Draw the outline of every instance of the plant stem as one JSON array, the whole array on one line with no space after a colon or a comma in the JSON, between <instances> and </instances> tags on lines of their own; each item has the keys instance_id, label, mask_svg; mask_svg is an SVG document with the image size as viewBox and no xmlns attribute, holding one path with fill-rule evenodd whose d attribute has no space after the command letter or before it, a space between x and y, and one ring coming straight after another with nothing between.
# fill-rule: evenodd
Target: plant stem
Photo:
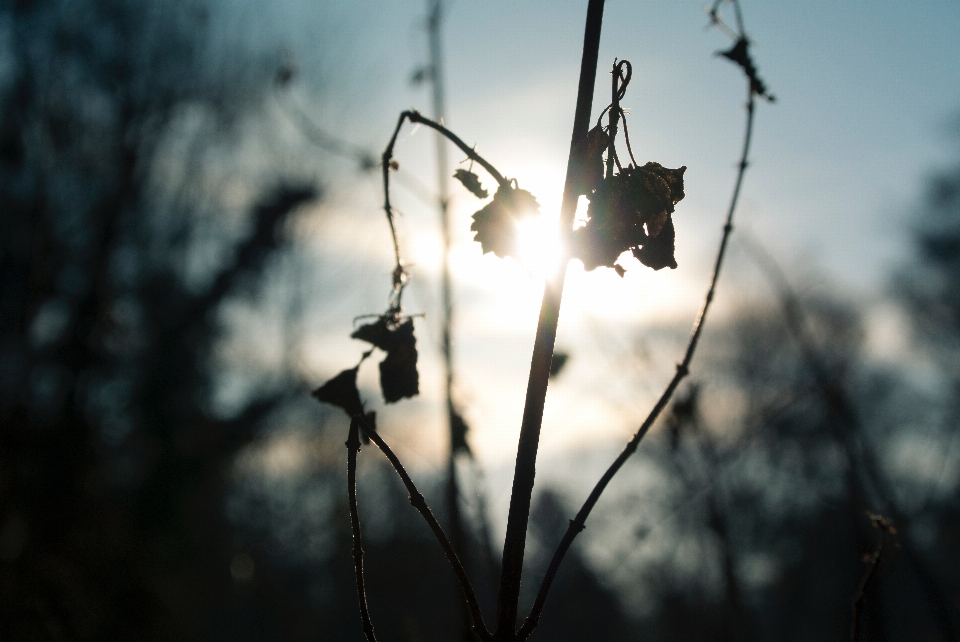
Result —
<instances>
[{"instance_id":1,"label":"plant stem","mask_svg":"<svg viewBox=\"0 0 960 642\"><path fill-rule=\"evenodd\" d=\"M367 605L364 582L363 561L363 554L360 525L357 501L356 480L357 456L360 449L359 431L355 419L352 423L346 445L348 449L348 466L347 477L350 518L353 536L353 554L359 603L363 629L368 642L377 642Z\"/></svg>"},{"instance_id":2,"label":"plant stem","mask_svg":"<svg viewBox=\"0 0 960 642\"><path fill-rule=\"evenodd\" d=\"M449 540L427 504L423 495L419 491L394 452L385 442L380 434L366 423L362 415L356 415L355 419L360 429L383 453L393 466L408 492L411 505L418 510L436 537L456 575L473 619L473 629L484 642L492 641L492 637L485 627L477 598L468 577Z\"/></svg>"},{"instance_id":3,"label":"plant stem","mask_svg":"<svg viewBox=\"0 0 960 642\"><path fill-rule=\"evenodd\" d=\"M731 199L711 280L704 302L690 337L683 360L677 364L676 373L634 436L596 484L575 518L571 522L552 559L543 579L532 609L518 635L519 640L525 640L536 627L554 578L565 555L576 536L584 529L587 518L612 478L635 451L641 441L667 404L681 381L689 373L689 366L699 342L707 314L713 299L732 228L732 222L738 201L744 175L748 164L747 159L751 143L754 118L755 100L754 95L748 84L747 117L743 147L738 174Z\"/></svg>"},{"instance_id":4,"label":"plant stem","mask_svg":"<svg viewBox=\"0 0 960 642\"><path fill-rule=\"evenodd\" d=\"M552 359L567 261L563 259L554 275L546 282L534 345L518 448L503 554L498 600L496 640L506 642L516 640L516 621L526 537L535 472L537 452L550 367ZM577 101L559 223L565 239L571 233L578 197L574 186L579 164L579 147L588 132L596 73L604 4L604 0L590 0L588 4Z\"/></svg>"}]
</instances>

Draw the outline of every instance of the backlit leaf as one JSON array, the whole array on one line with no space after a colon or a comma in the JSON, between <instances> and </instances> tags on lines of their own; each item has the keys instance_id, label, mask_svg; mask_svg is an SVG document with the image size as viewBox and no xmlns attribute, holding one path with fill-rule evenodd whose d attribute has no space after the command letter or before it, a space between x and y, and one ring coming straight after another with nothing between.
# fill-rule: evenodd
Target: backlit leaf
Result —
<instances>
[{"instance_id":1,"label":"backlit leaf","mask_svg":"<svg viewBox=\"0 0 960 642\"><path fill-rule=\"evenodd\" d=\"M461 168L456 170L454 177L462 183L464 187L480 199L486 199L489 195L488 191L482 187L478 176L473 172Z\"/></svg>"},{"instance_id":2,"label":"backlit leaf","mask_svg":"<svg viewBox=\"0 0 960 642\"><path fill-rule=\"evenodd\" d=\"M534 196L528 191L510 186L501 185L495 194L493 200L474 214L471 230L475 232L474 239L481 244L483 253L492 252L500 258L516 255L517 225L520 220L539 213L539 205Z\"/></svg>"},{"instance_id":3,"label":"backlit leaf","mask_svg":"<svg viewBox=\"0 0 960 642\"><path fill-rule=\"evenodd\" d=\"M605 179L590 198L587 225L573 232L573 255L582 261L588 271L600 266L615 268L615 262L622 253L629 250L645 265L656 270L666 267L675 268L674 251L675 233L671 216L677 202L684 198L683 175L686 167L675 169L666 168L657 163L650 162L641 167L626 167L619 173ZM622 267L616 271L622 276Z\"/></svg>"}]
</instances>

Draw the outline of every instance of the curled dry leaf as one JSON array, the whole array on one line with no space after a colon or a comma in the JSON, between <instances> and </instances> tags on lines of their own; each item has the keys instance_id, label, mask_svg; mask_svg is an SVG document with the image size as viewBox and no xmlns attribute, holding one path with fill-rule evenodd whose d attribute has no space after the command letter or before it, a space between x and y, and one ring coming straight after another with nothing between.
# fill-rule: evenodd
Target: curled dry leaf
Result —
<instances>
[{"instance_id":1,"label":"curled dry leaf","mask_svg":"<svg viewBox=\"0 0 960 642\"><path fill-rule=\"evenodd\" d=\"M475 232L474 239L481 244L483 253L492 252L499 257L516 256L517 223L522 219L539 213L539 205L535 197L528 191L507 185L501 185L495 194L492 201L474 214L471 230Z\"/></svg>"},{"instance_id":2,"label":"curled dry leaf","mask_svg":"<svg viewBox=\"0 0 960 642\"><path fill-rule=\"evenodd\" d=\"M450 415L451 449L456 454L463 454L472 457L472 452L467 441L467 435L469 431L469 427L465 420L460 413L455 410L451 410Z\"/></svg>"},{"instance_id":3,"label":"curled dry leaf","mask_svg":"<svg viewBox=\"0 0 960 642\"><path fill-rule=\"evenodd\" d=\"M775 102L775 97L769 92L764 82L759 78L758 73L749 51L749 41L744 37L740 37L731 49L724 51L717 52L716 54L727 58L742 68L747 76L750 82L751 89L755 94L764 98L771 102Z\"/></svg>"},{"instance_id":4,"label":"curled dry leaf","mask_svg":"<svg viewBox=\"0 0 960 642\"><path fill-rule=\"evenodd\" d=\"M363 410L356 384L356 379L359 366L343 371L312 392L312 395L320 401L340 407L351 417L362 414Z\"/></svg>"},{"instance_id":5,"label":"curled dry leaf","mask_svg":"<svg viewBox=\"0 0 960 642\"><path fill-rule=\"evenodd\" d=\"M417 352L413 321L410 317L398 323L392 314L381 316L373 323L361 326L351 336L369 343L386 352L388 356L379 364L381 388L386 402L392 403L406 397L411 397L419 394L419 381L417 369Z\"/></svg>"},{"instance_id":6,"label":"curled dry leaf","mask_svg":"<svg viewBox=\"0 0 960 642\"><path fill-rule=\"evenodd\" d=\"M591 197L586 226L573 232L573 255L582 261L587 271L602 266L616 268L615 262L623 252L630 250L641 263L657 271L665 267L676 268L674 249L675 232L671 216L677 203L684 197L683 176L686 166L675 169L666 168L657 163L651 162L641 167L625 167L623 171L604 180ZM616 271L622 276L622 267Z\"/></svg>"},{"instance_id":7,"label":"curled dry leaf","mask_svg":"<svg viewBox=\"0 0 960 642\"><path fill-rule=\"evenodd\" d=\"M462 183L465 188L476 196L481 199L485 199L489 196L489 192L483 188L477 175L471 171L460 168L454 173L454 177Z\"/></svg>"}]
</instances>

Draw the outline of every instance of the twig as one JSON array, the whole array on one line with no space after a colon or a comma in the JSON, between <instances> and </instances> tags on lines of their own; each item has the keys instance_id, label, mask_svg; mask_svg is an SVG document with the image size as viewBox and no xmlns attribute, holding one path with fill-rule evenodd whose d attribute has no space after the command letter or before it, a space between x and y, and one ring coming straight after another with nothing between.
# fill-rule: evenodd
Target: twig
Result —
<instances>
[{"instance_id":1,"label":"twig","mask_svg":"<svg viewBox=\"0 0 960 642\"><path fill-rule=\"evenodd\" d=\"M520 433L503 553L498 599L496 638L499 642L512 642L517 639L516 623L526 537L536 468L536 461L545 400L555 341L567 261L561 261L555 273L545 284L531 362ZM596 73L604 4L604 0L590 0L587 11L578 93L559 222L563 234L568 235L572 232L578 197L576 185L580 163L580 147L588 132Z\"/></svg>"},{"instance_id":2,"label":"twig","mask_svg":"<svg viewBox=\"0 0 960 642\"><path fill-rule=\"evenodd\" d=\"M666 406L681 381L689 372L689 367L702 334L705 320L714 296L732 228L732 223L748 162L748 158L752 137L755 107L755 94L748 86L748 95L746 107L747 115L743 147L736 182L726 218L710 284L700 313L694 325L683 360L677 365L676 373L632 439L599 480L576 516L571 522L552 559L543 579L536 599L529 615L519 633L520 640L524 640L535 629L554 578L566 553L576 536L584 529L587 518L612 478L636 450L640 442Z\"/></svg>"},{"instance_id":3,"label":"twig","mask_svg":"<svg viewBox=\"0 0 960 642\"><path fill-rule=\"evenodd\" d=\"M346 445L348 449L348 462L347 477L350 518L353 536L353 554L359 603L363 629L368 642L376 642L376 638L368 610L364 583L363 560L363 554L357 498L356 480L357 458L360 447L359 432L356 419L353 419Z\"/></svg>"},{"instance_id":4,"label":"twig","mask_svg":"<svg viewBox=\"0 0 960 642\"><path fill-rule=\"evenodd\" d=\"M355 418L360 429L383 453L393 466L408 492L411 505L421 514L436 537L456 575L473 619L473 629L483 642L492 642L493 638L486 628L476 596L468 577L449 540L418 489L395 454L377 431L368 426L364 417L356 414Z\"/></svg>"},{"instance_id":5,"label":"twig","mask_svg":"<svg viewBox=\"0 0 960 642\"><path fill-rule=\"evenodd\" d=\"M861 627L863 615L863 609L865 605L867 588L873 583L887 536L896 536L896 530L888 520L881 515L867 514L874 526L880 533L880 537L877 545L873 552L864 556L864 560L867 565L860 583L857 589L853 605L853 619L851 627L851 642L858 642L861 634Z\"/></svg>"}]
</instances>

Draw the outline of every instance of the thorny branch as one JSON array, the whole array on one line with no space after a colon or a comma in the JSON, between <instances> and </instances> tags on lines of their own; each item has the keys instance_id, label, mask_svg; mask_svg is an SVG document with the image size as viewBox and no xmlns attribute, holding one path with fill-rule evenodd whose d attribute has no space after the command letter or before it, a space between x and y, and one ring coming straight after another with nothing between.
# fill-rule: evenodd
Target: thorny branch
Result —
<instances>
[{"instance_id":1,"label":"thorny branch","mask_svg":"<svg viewBox=\"0 0 960 642\"><path fill-rule=\"evenodd\" d=\"M353 536L353 554L358 596L361 614L363 629L368 642L376 642L376 638L369 614L365 591L363 565L363 554L357 498L356 480L357 456L360 449L358 422L353 419L346 445L348 449L348 471L347 475L349 508L351 525Z\"/></svg>"},{"instance_id":2,"label":"thorny branch","mask_svg":"<svg viewBox=\"0 0 960 642\"><path fill-rule=\"evenodd\" d=\"M493 641L492 635L486 629L476 595L464 568L445 533L427 504L424 497L417 488L396 455L375 429L367 424L366 419L361 415L357 415L353 418L359 428L384 454L393 466L408 492L411 505L421 514L436 537L456 575L473 619L473 629L483 642ZM358 585L362 585L362 571L358 562ZM365 613L365 601L361 593L361 611ZM359 537L359 523L355 527L355 539ZM351 512L355 511L352 505ZM353 455L355 463L355 450Z\"/></svg>"},{"instance_id":3,"label":"thorny branch","mask_svg":"<svg viewBox=\"0 0 960 642\"><path fill-rule=\"evenodd\" d=\"M545 574L533 606L518 635L520 640L525 640L536 627L549 591L565 555L577 535L584 529L587 518L612 478L635 451L643 438L664 409L682 380L687 374L702 333L707 314L712 303L733 225L733 220L748 162L748 156L752 139L756 98L756 92L752 79L748 78L749 83L746 110L747 114L743 146L736 179L710 283L703 305L693 328L683 359L678 363L675 374L634 436L599 480L569 526L557 548Z\"/></svg>"}]
</instances>

